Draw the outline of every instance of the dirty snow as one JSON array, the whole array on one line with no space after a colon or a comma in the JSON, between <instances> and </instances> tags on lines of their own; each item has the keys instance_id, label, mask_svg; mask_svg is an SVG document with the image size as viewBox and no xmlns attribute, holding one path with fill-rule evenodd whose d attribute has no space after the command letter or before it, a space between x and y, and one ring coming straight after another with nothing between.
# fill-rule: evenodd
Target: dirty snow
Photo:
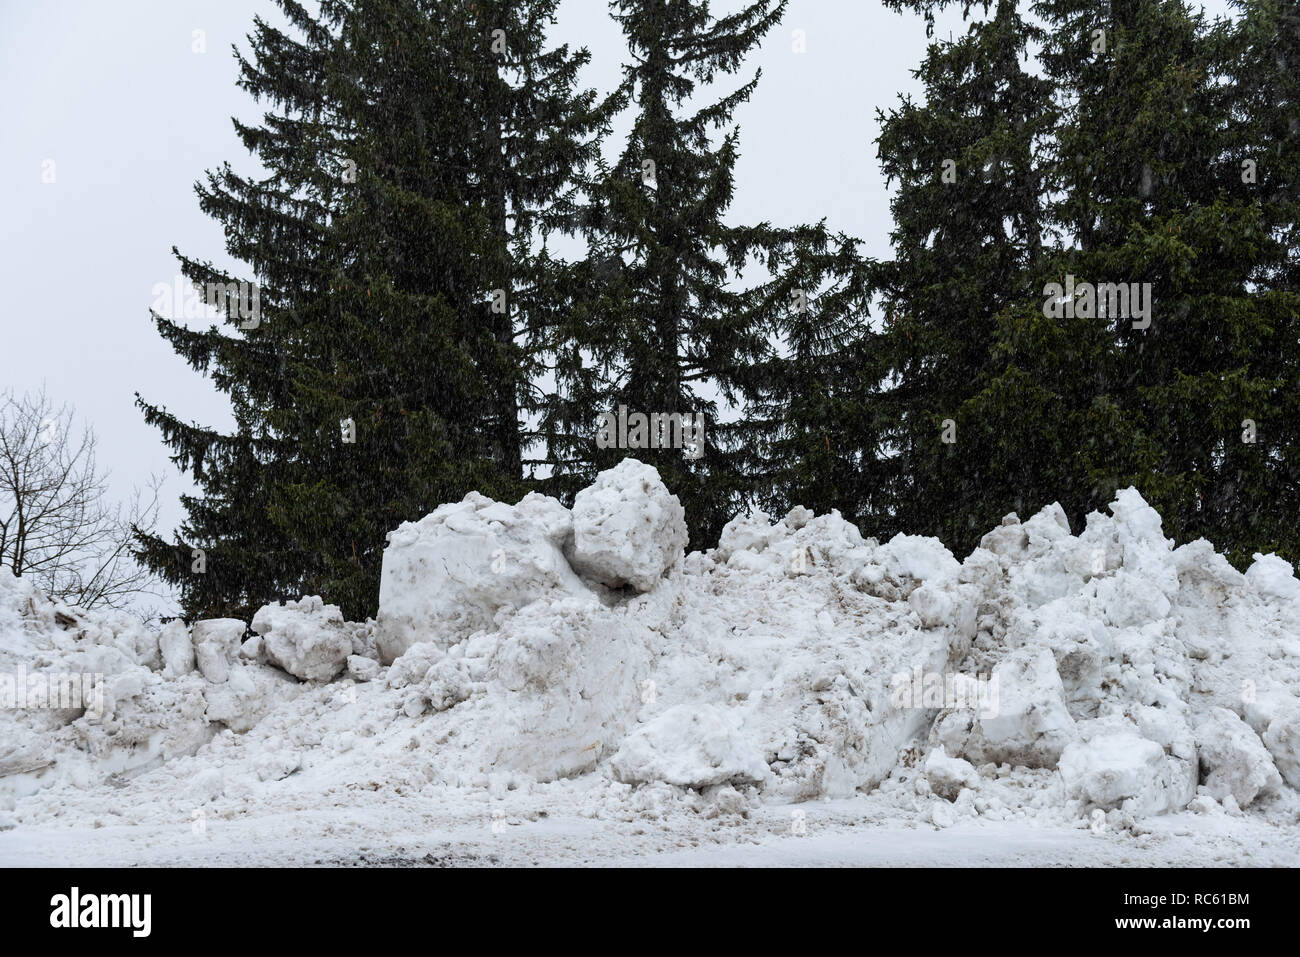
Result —
<instances>
[{"instance_id":1,"label":"dirty snow","mask_svg":"<svg viewBox=\"0 0 1300 957\"><path fill-rule=\"evenodd\" d=\"M687 553L684 514L650 467L628 459L578 495L573 510L535 493L513 506L473 494L393 531L385 553L377 620L348 623L319 596L264 607L248 623L227 619L148 628L126 615L93 615L60 605L0 568L0 862L11 864L242 863L654 863L1300 864L1300 585L1286 561L1264 554L1242 575L1202 540L1173 549L1155 512L1130 488L1076 533L1055 504L1024 521L1010 514L962 561L933 539L901 534L881 544L842 519L797 508L778 520L755 511L728 524L715 548Z\"/></svg>"}]
</instances>

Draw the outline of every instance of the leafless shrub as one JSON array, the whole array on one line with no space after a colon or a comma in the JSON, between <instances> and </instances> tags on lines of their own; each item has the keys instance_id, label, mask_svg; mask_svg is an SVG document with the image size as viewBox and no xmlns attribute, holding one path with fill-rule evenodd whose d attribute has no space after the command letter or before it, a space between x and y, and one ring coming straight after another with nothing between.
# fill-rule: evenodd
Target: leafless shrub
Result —
<instances>
[{"instance_id":1,"label":"leafless shrub","mask_svg":"<svg viewBox=\"0 0 1300 957\"><path fill-rule=\"evenodd\" d=\"M160 597L153 578L131 555L132 528L153 528L158 514L160 480L154 479L145 490L136 489L128 503L109 503L106 497L108 475L96 470L96 439L90 427L74 430L72 409L66 405L55 408L44 392L17 397L10 391L0 391L0 566L8 566L16 575L32 578L47 595L85 609L132 607L139 612L143 596Z\"/></svg>"}]
</instances>

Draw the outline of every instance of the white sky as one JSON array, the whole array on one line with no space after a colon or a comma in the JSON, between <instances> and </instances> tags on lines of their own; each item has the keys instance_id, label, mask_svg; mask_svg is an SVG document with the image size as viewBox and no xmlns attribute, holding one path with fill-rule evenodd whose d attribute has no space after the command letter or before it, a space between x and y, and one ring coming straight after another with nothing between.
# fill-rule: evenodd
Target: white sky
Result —
<instances>
[{"instance_id":1,"label":"white sky","mask_svg":"<svg viewBox=\"0 0 1300 957\"><path fill-rule=\"evenodd\" d=\"M55 401L71 403L100 435L100 464L112 470L114 493L121 497L154 474L167 476L162 525L170 530L183 517L176 497L190 486L167 462L167 450L133 405L134 391L186 418L221 427L230 422L226 401L155 333L148 314L154 284L171 282L177 271L172 245L193 256L227 262L220 227L200 212L191 187L204 171L228 160L239 170L252 168L228 121L231 114L255 121L261 110L238 88L230 46L243 43L255 12L278 24L278 10L267 0L0 0L0 284L7 304L0 337L0 387L47 390ZM785 20L750 59L740 78L761 67L764 75L752 101L737 112L743 135L731 221L787 224L827 218L829 225L864 239L867 254L888 256L888 195L875 159L876 108L894 105L900 92L919 92L910 72L923 57L926 39L921 17L891 13L873 0L791 0ZM604 0L565 0L555 37L594 54L583 85L607 91L617 82L624 49ZM939 18L938 35L962 28L958 12ZM806 33L807 53L792 53L792 32ZM206 53L192 52L194 30L205 30ZM54 160L55 183L41 182L46 160ZM1226 13L1227 0L1207 0L1210 14ZM730 91L739 80L732 76L716 88ZM714 2L715 14L736 5Z\"/></svg>"}]
</instances>

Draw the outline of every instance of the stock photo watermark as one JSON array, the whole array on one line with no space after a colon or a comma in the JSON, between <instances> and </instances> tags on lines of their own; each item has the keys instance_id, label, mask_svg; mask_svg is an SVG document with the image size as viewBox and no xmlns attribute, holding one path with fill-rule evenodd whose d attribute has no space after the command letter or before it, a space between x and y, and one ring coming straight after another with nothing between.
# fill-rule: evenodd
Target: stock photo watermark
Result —
<instances>
[{"instance_id":1,"label":"stock photo watermark","mask_svg":"<svg viewBox=\"0 0 1300 957\"><path fill-rule=\"evenodd\" d=\"M1088 318L1101 317L1133 320L1133 330L1144 330L1151 325L1152 295L1152 284L1148 282L1115 283L1111 282L1094 285L1089 282L1076 283L1074 274L1066 274L1064 283L1047 283L1043 289L1044 300L1043 315L1047 318Z\"/></svg>"},{"instance_id":2,"label":"stock photo watermark","mask_svg":"<svg viewBox=\"0 0 1300 957\"><path fill-rule=\"evenodd\" d=\"M104 712L104 675L100 673L78 672L37 672L29 674L25 666L20 665L14 673L0 672L0 709L13 710L38 709L84 709L88 717L100 719Z\"/></svg>"},{"instance_id":3,"label":"stock photo watermark","mask_svg":"<svg viewBox=\"0 0 1300 957\"><path fill-rule=\"evenodd\" d=\"M151 307L157 315L170 319L197 319L210 318L213 310L241 320L238 328L248 330L257 329L261 322L261 292L259 284L248 282L210 282L200 285L177 274L171 283L156 283L151 290L153 301Z\"/></svg>"},{"instance_id":4,"label":"stock photo watermark","mask_svg":"<svg viewBox=\"0 0 1300 957\"><path fill-rule=\"evenodd\" d=\"M960 709L977 711L980 717L989 718L999 714L999 681L996 675L954 673L950 672L927 672L919 665L909 672L899 672L891 676L891 704L899 710L918 709Z\"/></svg>"},{"instance_id":5,"label":"stock photo watermark","mask_svg":"<svg viewBox=\"0 0 1300 957\"><path fill-rule=\"evenodd\" d=\"M686 414L628 412L627 406L619 405L617 413L607 412L602 415L600 428L596 437L597 447L601 449L682 449L687 459L698 459L704 454L704 448L706 419L704 413Z\"/></svg>"}]
</instances>

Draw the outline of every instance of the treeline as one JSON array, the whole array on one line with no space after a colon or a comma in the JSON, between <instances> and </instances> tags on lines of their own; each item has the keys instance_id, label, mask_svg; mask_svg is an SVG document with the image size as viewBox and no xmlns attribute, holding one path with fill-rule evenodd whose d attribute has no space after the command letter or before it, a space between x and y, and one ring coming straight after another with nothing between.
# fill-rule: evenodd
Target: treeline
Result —
<instances>
[{"instance_id":1,"label":"treeline","mask_svg":"<svg viewBox=\"0 0 1300 957\"><path fill-rule=\"evenodd\" d=\"M1300 559L1296 446L1300 329L1296 219L1300 165L1300 10L1295 3L1243 2L1233 21L1209 21L1178 0L999 0L978 9L964 37L932 41L918 73L925 95L880 114L879 161L895 192L891 260L873 261L823 219L786 226L728 223L739 145L732 115L759 82L744 61L785 14L785 0L762 0L716 17L701 0L614 0L609 6L628 43L622 83L609 92L579 85L588 52L551 41L557 0L322 0L315 14L294 0L278 0L291 29L255 22L238 84L268 108L260 125L234 124L265 176L211 170L195 190L246 274L230 276L207 260L176 253L189 280L225 291L226 324L199 331L154 314L159 333L230 398L236 427L228 433L189 423L142 398L139 404L202 492L184 499L187 518L171 539L141 534L140 558L179 589L187 616L249 615L263 602L317 592L355 619L374 613L386 532L474 489L508 502L533 489L567 500L596 473L629 453L654 464L686 507L694 547L710 546L728 519L745 507L838 509L870 535L933 534L962 554L1007 511L1029 512L1058 499L1076 523L1130 483L1142 491L1180 542L1204 535L1240 563L1258 549ZM706 417L703 450L608 448L595 440L605 414L618 410ZM634 122L617 152L608 141L613 119L629 110ZM885 0L932 17L942 1ZM257 316L235 296L255 283Z\"/></svg>"}]
</instances>

